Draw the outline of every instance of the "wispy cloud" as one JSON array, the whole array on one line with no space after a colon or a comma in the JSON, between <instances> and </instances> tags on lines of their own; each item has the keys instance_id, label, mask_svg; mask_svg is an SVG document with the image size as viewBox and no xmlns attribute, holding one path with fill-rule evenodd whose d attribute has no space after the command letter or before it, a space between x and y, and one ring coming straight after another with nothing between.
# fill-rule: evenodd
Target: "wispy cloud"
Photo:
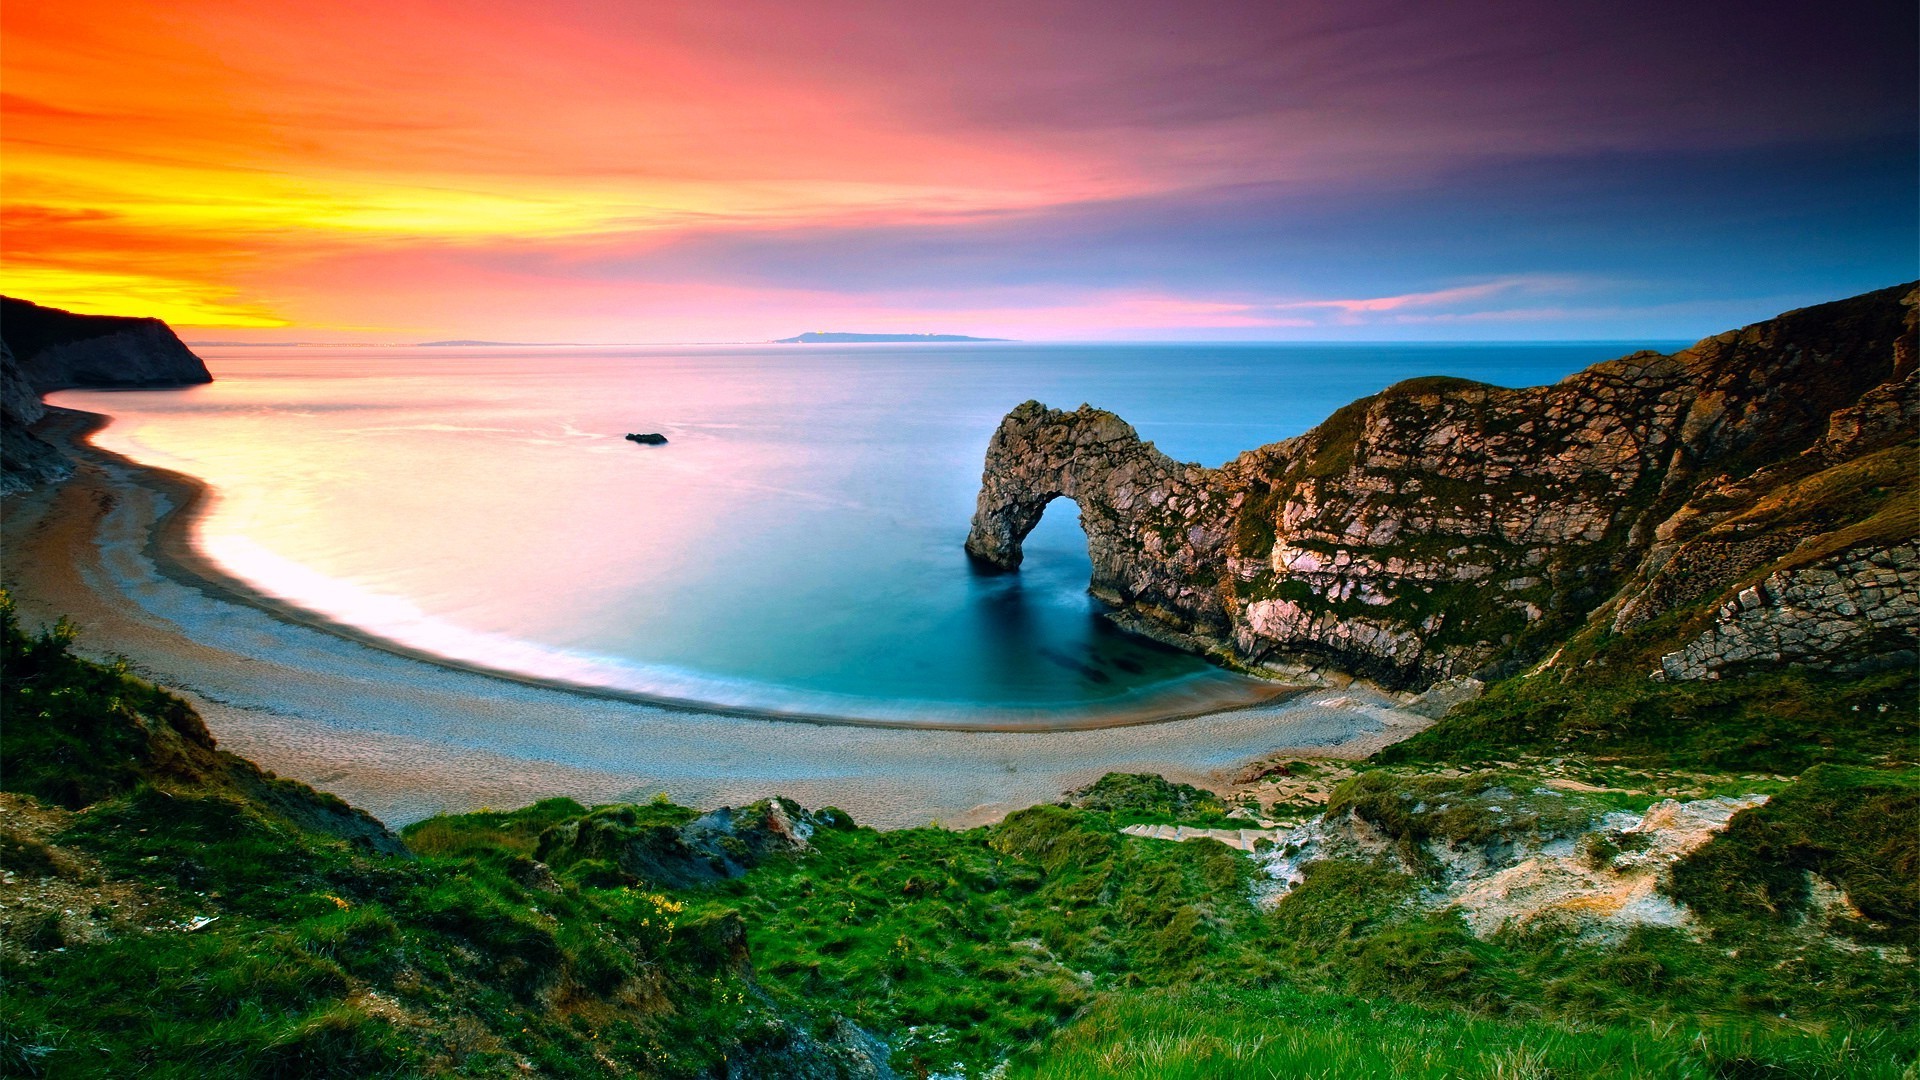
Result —
<instances>
[{"instance_id":1,"label":"wispy cloud","mask_svg":"<svg viewBox=\"0 0 1920 1080\"><path fill-rule=\"evenodd\" d=\"M1297 300L1274 305L1281 309L1332 310L1357 320L1384 314L1421 317L1481 312L1499 307L1508 307L1517 297L1567 293L1594 289L1600 282L1568 275L1527 275L1503 277L1476 283L1376 297Z\"/></svg>"}]
</instances>

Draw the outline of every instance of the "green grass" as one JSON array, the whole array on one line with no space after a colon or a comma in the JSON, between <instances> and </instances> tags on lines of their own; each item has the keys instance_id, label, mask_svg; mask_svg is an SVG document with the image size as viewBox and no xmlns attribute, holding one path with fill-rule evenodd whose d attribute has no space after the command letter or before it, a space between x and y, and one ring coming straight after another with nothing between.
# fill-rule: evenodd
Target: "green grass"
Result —
<instances>
[{"instance_id":1,"label":"green grass","mask_svg":"<svg viewBox=\"0 0 1920 1080\"><path fill-rule=\"evenodd\" d=\"M1890 771L1818 766L1765 806L1742 815L1728 830L1674 868L1674 896L1704 912L1759 918L1798 917L1808 913L1811 877L1815 875L1843 891L1860 916L1842 916L1839 928L1866 940L1920 945L1920 770Z\"/></svg>"},{"instance_id":2,"label":"green grass","mask_svg":"<svg viewBox=\"0 0 1920 1080\"><path fill-rule=\"evenodd\" d=\"M1603 1028L1503 1021L1360 998L1279 988L1239 992L1192 988L1166 993L1106 996L1041 1050L1025 1056L1008 1073L1015 1080L1104 1080L1115 1077L1153 1077L1162 1080L1211 1080L1219 1077L1434 1078L1478 1077L1521 1080L1567 1077L1720 1079L1729 1077L1860 1078L1911 1079L1916 1046L1910 1033L1696 1028L1667 1021Z\"/></svg>"},{"instance_id":3,"label":"green grass","mask_svg":"<svg viewBox=\"0 0 1920 1080\"><path fill-rule=\"evenodd\" d=\"M1215 794L1190 785L1171 782L1157 775L1111 773L1093 784L1068 794L1065 802L1077 808L1106 815L1117 825L1146 824L1181 824L1199 827L1245 827L1245 819L1230 818L1228 805Z\"/></svg>"},{"instance_id":4,"label":"green grass","mask_svg":"<svg viewBox=\"0 0 1920 1080\"><path fill-rule=\"evenodd\" d=\"M989 1062L1007 1049L1043 1036L1083 1004L1092 985L1138 985L1204 977L1231 935L1226 927L1257 918L1244 894L1248 863L1219 844L1172 845L1119 837L1109 817L1045 805L1020 812L999 827L956 832L935 828L878 832L862 829L816 833L812 852L800 859L770 864L709 894L741 912L762 980L797 1005L848 1016L872 1030L916 1032L894 1057L903 1069L938 1069Z\"/></svg>"},{"instance_id":5,"label":"green grass","mask_svg":"<svg viewBox=\"0 0 1920 1080\"><path fill-rule=\"evenodd\" d=\"M99 860L112 879L148 881L165 898L151 928L105 940L68 942L62 953L9 958L5 965L6 1067L26 1074L87 1075L339 1075L513 1072L523 1059L556 1076L604 1076L595 1053L643 1075L695 1075L721 1059L738 1040L781 1017L761 1004L736 955L738 921L682 919L680 902L647 890L585 888L527 877L530 862L509 844L404 862L313 840L233 799L142 789L83 811L56 842ZM369 992L397 1004L418 1026L366 1011ZM201 930L183 930L190 916L216 916Z\"/></svg>"},{"instance_id":6,"label":"green grass","mask_svg":"<svg viewBox=\"0 0 1920 1080\"><path fill-rule=\"evenodd\" d=\"M417 854L451 858L476 857L496 857L504 853L531 856L537 849L541 834L554 825L587 814L587 809L571 799L555 798L540 801L528 807L509 812L485 810L476 813L440 816L416 823L401 831L407 846Z\"/></svg>"},{"instance_id":7,"label":"green grass","mask_svg":"<svg viewBox=\"0 0 1920 1080\"><path fill-rule=\"evenodd\" d=\"M1641 673L1608 672L1563 680L1550 673L1495 684L1484 697L1458 707L1435 726L1374 756L1383 764L1493 762L1529 755L1572 755L1636 765L1795 775L1818 763L1867 765L1886 761L1913 762L1920 753L1920 678L1911 670L1891 670L1861 677L1790 671L1690 683L1660 683Z\"/></svg>"},{"instance_id":8,"label":"green grass","mask_svg":"<svg viewBox=\"0 0 1920 1080\"><path fill-rule=\"evenodd\" d=\"M525 1068L560 1077L705 1075L746 1044L790 1037L793 1030L753 984L737 917L685 918L683 903L648 889L582 887L537 869L527 853L556 824L579 821L588 811L559 799L516 812L441 819L413 830L418 859L334 799L220 753L187 704L120 671L72 656L67 628L28 637L0 593L0 646L6 707L0 785L19 796L75 809L42 838L10 824L0 851L10 873L93 891L81 909L16 919L0 949L0 1074L27 1076L227 1076L522 1075ZM635 813L691 817L682 807L647 807Z\"/></svg>"},{"instance_id":9,"label":"green grass","mask_svg":"<svg viewBox=\"0 0 1920 1080\"><path fill-rule=\"evenodd\" d=\"M1613 945L1583 940L1570 931L1551 928L1475 939L1453 912L1428 910L1414 902L1419 883L1392 868L1330 859L1310 866L1304 884L1282 901L1273 918L1278 932L1265 946L1265 955L1292 983L1327 990L1434 1005L1446 1002L1475 1014L1615 1027L1655 1018L1681 1023L1748 1023L1779 1018L1803 1025L1849 1022L1862 1028L1910 1026L1916 1011L1914 972L1902 957L1886 958L1823 937L1802 934L1785 924L1709 918L1699 936L1659 926L1635 929Z\"/></svg>"},{"instance_id":10,"label":"green grass","mask_svg":"<svg viewBox=\"0 0 1920 1080\"><path fill-rule=\"evenodd\" d=\"M981 1073L1009 1055L1073 1045L1080 1023L1116 1002L1191 1001L1178 995L1201 986L1235 997L1291 993L1299 1000L1339 997L1370 1001L1383 1017L1421 1016L1413 1031L1481 1032L1493 1047L1521 1053L1551 1035L1566 1045L1548 1056L1561 1064L1618 1059L1624 1075L1674 1075L1703 1036L1715 1046L1758 1039L1764 1061L1832 1060L1848 1030L1876 1075L1899 1075L1890 1032L1910 1029L1916 1005L1908 963L1803 932L1795 922L1710 913L1701 935L1650 927L1607 945L1557 929L1476 939L1456 915L1421 904L1423 880L1389 865L1331 859L1311 866L1305 883L1267 914L1248 902L1249 862L1213 842L1166 843L1117 835L1114 814L1042 805L986 829L844 830L818 835L810 853L762 866L741 879L684 894L742 918L761 981L779 1001L821 1016L846 1015L874 1031L910 1032L893 1059L898 1069ZM1538 836L1561 835L1618 802L1618 796L1507 798L1520 773L1434 777L1375 770L1341 790L1346 808L1378 802L1414 844L1485 842L1499 836L1497 822L1440 808L1450 798L1510 807ZM1397 1054L1397 1022L1312 1035L1328 1055L1378 1043L1378 1054ZM1160 1075L1159 1066L1115 1050L1111 1075ZM1436 1052L1426 1067L1438 1074L1450 1059Z\"/></svg>"},{"instance_id":11,"label":"green grass","mask_svg":"<svg viewBox=\"0 0 1920 1080\"><path fill-rule=\"evenodd\" d=\"M19 629L11 598L0 591L0 714L7 718L6 788L73 809L126 792L154 773L191 776L191 764L176 757L157 755L150 729L171 729L185 740L210 748L211 742L197 716L177 697L129 675L123 665L105 666L84 661L69 652L77 630L64 620L33 637Z\"/></svg>"},{"instance_id":12,"label":"green grass","mask_svg":"<svg viewBox=\"0 0 1920 1080\"><path fill-rule=\"evenodd\" d=\"M709 1075L730 1060L750 1073L777 1071L851 1022L886 1039L902 1075L987 1074L1004 1061L1016 1076L1408 1075L1563 1076L1912 1076L1917 1001L1913 963L1920 770L1850 765L1760 782L1776 797L1682 864L1673 889L1699 913L1698 932L1642 928L1607 943L1552 929L1479 938L1431 900L1436 850L1575 836L1609 809L1643 807L1656 792L1546 793L1539 768L1517 765L1465 771L1374 764L1335 790L1329 813L1365 822L1391 853L1379 861L1325 859L1271 911L1252 904L1253 863L1217 842L1162 843L1119 833L1137 821L1234 824L1217 796L1155 777L1115 776L986 828L876 831L824 810L800 854L764 846L772 802L735 813L748 827L701 848L695 811L665 802L587 808L566 799L432 819L405 830L407 853L384 854L334 800L217 753L185 704L116 670L72 658L63 632L27 638L6 615L6 788L75 808L42 838L10 826L0 839L7 867L84 889L135 888L150 906L107 933L78 933L60 916L19 923L0 949L0 1072L56 1076ZM1735 725L1666 735L1634 718L1676 700L1627 696L1560 703L1611 722L1652 761L1693 760ZM1766 708L1855 721L1891 738L1900 717L1849 708L1898 695L1904 683L1888 678L1783 692ZM1812 922L1812 874L1845 890L1863 916ZM1489 756L1516 757L1499 724L1481 724L1461 744ZM1752 715L1704 687L1689 719ZM1717 772L1686 777L1696 787L1739 794L1754 783ZM1662 783L1662 774L1618 763L1594 767Z\"/></svg>"}]
</instances>

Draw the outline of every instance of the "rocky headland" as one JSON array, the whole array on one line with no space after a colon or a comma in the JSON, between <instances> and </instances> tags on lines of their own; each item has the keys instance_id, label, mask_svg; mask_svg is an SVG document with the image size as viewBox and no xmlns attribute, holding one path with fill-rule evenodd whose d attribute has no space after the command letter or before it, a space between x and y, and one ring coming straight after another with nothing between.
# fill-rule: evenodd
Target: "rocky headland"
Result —
<instances>
[{"instance_id":1,"label":"rocky headland","mask_svg":"<svg viewBox=\"0 0 1920 1080\"><path fill-rule=\"evenodd\" d=\"M46 415L40 395L69 388L162 388L201 384L213 381L205 365L161 319L76 314L10 297L0 297L0 495L66 477L72 465L60 451L30 429Z\"/></svg>"},{"instance_id":2,"label":"rocky headland","mask_svg":"<svg viewBox=\"0 0 1920 1080\"><path fill-rule=\"evenodd\" d=\"M1114 605L1122 624L1242 668L1297 677L1339 672L1407 690L1465 678L1492 680L1540 663L1573 663L1604 638L1612 655L1636 654L1663 679L1711 679L1764 664L1856 669L1912 663L1920 630L1920 530L1915 329L1920 292L1912 283L1785 314L1668 355L1645 351L1597 365L1550 386L1511 390L1452 378L1413 379L1345 407L1307 434L1247 452L1218 469L1171 460L1116 415L1086 406L1069 413L1029 401L1009 413L991 439L967 551L993 568L1016 569L1023 540L1054 497L1077 502L1093 563L1091 591Z\"/></svg>"},{"instance_id":3,"label":"rocky headland","mask_svg":"<svg viewBox=\"0 0 1920 1080\"><path fill-rule=\"evenodd\" d=\"M0 297L0 336L5 339L26 382L38 393L81 387L150 388L173 387L213 381L201 358L192 353L162 319L77 314L11 297Z\"/></svg>"}]
</instances>

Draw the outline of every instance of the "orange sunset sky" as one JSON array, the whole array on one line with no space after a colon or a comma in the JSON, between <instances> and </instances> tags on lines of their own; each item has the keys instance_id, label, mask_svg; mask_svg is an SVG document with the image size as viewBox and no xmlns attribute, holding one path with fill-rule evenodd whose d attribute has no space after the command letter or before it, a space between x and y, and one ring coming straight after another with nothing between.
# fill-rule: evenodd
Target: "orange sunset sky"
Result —
<instances>
[{"instance_id":1,"label":"orange sunset sky","mask_svg":"<svg viewBox=\"0 0 1920 1080\"><path fill-rule=\"evenodd\" d=\"M1819 18L1745 5L1626 5L1600 14L1533 5L1228 4L552 3L65 0L5 6L1 287L9 294L80 311L159 315L201 340L398 340L456 336L528 341L740 341L821 329L974 333L1031 338L1682 337L1914 276L1914 83L1911 4L1865 4Z\"/></svg>"}]
</instances>

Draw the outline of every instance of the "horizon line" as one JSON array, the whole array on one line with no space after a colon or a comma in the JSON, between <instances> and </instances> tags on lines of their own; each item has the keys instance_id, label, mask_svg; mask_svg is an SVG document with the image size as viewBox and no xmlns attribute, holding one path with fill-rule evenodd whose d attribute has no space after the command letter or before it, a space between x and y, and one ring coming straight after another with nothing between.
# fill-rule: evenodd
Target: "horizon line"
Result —
<instances>
[{"instance_id":1,"label":"horizon line","mask_svg":"<svg viewBox=\"0 0 1920 1080\"><path fill-rule=\"evenodd\" d=\"M454 346L439 342L397 341L261 341L181 339L189 347L214 348L294 347L305 348L604 348L793 345L820 345L860 347L924 347L1145 345L1271 346L1280 345L1345 346L1391 345L1492 345L1682 343L1690 344L1704 339L1697 337L1594 337L1590 338L1493 338L1471 339L1427 338L1259 339L1163 338L1095 339L1003 339L966 342L897 341L893 342L795 343L776 339L681 341L565 342L462 342Z\"/></svg>"}]
</instances>

